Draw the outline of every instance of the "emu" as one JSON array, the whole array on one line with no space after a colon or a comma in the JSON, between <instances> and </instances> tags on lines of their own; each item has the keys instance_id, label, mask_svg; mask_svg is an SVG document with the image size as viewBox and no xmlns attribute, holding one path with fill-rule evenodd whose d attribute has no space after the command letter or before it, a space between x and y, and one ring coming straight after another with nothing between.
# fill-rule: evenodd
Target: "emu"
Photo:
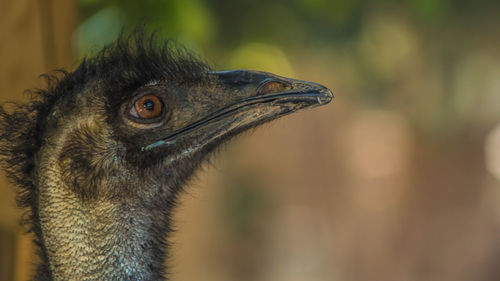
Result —
<instances>
[{"instance_id":1,"label":"emu","mask_svg":"<svg viewBox=\"0 0 500 281\"><path fill-rule=\"evenodd\" d=\"M9 179L18 186L18 205L26 209L29 229L33 233L41 260L34 275L34 280L163 280L167 277L164 262L167 252L167 235L171 227L171 212L182 189L193 173L221 144L242 132L292 112L329 103L334 98L330 90L318 84L286 78L265 72L240 70L228 71L215 71L202 61L184 49L141 32L133 32L120 38L91 57L83 60L73 72L60 71L53 75L47 75L47 89L32 91L32 98L27 104L6 104L0 108L0 159Z\"/></svg>"}]
</instances>

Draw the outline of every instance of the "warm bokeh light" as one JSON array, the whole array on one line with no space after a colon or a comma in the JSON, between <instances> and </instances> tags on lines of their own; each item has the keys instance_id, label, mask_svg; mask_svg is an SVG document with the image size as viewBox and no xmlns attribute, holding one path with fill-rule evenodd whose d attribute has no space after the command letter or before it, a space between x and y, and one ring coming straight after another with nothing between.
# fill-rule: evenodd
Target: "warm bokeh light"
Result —
<instances>
[{"instance_id":1,"label":"warm bokeh light","mask_svg":"<svg viewBox=\"0 0 500 281\"><path fill-rule=\"evenodd\" d=\"M490 131L486 137L484 150L485 152L485 163L488 170L496 179L500 180L500 124L498 124Z\"/></svg>"},{"instance_id":2,"label":"warm bokeh light","mask_svg":"<svg viewBox=\"0 0 500 281\"><path fill-rule=\"evenodd\" d=\"M356 114L353 120L345 124L346 136L345 143L346 147L344 156L347 162L348 167L359 177L376 178L381 178L395 175L404 171L408 168L409 164L412 159L413 140L411 130L407 120L403 115L397 113L384 110L366 110Z\"/></svg>"}]
</instances>

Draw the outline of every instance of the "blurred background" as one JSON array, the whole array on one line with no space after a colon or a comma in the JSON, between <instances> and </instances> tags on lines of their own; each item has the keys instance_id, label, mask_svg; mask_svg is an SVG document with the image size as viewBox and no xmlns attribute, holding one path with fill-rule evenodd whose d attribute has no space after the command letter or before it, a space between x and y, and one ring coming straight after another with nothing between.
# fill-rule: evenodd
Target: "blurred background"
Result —
<instances>
[{"instance_id":1,"label":"blurred background","mask_svg":"<svg viewBox=\"0 0 500 281\"><path fill-rule=\"evenodd\" d=\"M286 117L233 141L212 165L205 167L184 194L175 215L178 230L171 239L174 245L170 266L173 280L307 281L410 280L500 280L500 1L439 0L371 1L349 0L265 0L241 1L217 0L70 0L0 0L0 102L28 100L23 90L45 86L38 75L59 68L73 69L81 58L114 39L123 27L130 28L139 23L187 46L220 70L239 68L263 70L323 84L332 89L337 97L332 104ZM24 281L30 277L36 260L28 237L18 223L22 213L15 208L13 188L2 179L0 189L0 280Z\"/></svg>"}]
</instances>

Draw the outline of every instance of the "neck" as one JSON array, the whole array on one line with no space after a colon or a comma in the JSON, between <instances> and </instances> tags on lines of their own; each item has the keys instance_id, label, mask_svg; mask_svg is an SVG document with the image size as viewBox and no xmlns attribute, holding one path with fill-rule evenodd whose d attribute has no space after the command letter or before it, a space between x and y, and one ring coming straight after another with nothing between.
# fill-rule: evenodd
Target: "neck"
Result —
<instances>
[{"instance_id":1,"label":"neck","mask_svg":"<svg viewBox=\"0 0 500 281\"><path fill-rule=\"evenodd\" d=\"M115 155L119 152L103 150L102 147L113 147L117 149L115 144L102 145L106 140L94 140L88 151L74 145L82 142L81 136L94 135L106 136L100 128L96 128L91 119L85 119L86 124L70 127L73 131L65 131L59 135L49 136L46 141L47 145L40 151L36 169L37 201L35 213L39 229L38 233L44 260L38 271L38 280L163 280L166 235L169 225L169 204L164 204L171 195L166 193L156 194L147 190L160 190L161 183L153 180L147 185L115 158L99 158L98 162L91 161L95 155Z\"/></svg>"},{"instance_id":2,"label":"neck","mask_svg":"<svg viewBox=\"0 0 500 281\"><path fill-rule=\"evenodd\" d=\"M50 187L41 189L48 192L41 192L39 200L40 221L42 233L42 239L46 252L48 268L53 280L162 280L165 240L167 226L156 225L152 220L155 214L151 214L136 204L100 202L84 202L70 190Z\"/></svg>"}]
</instances>

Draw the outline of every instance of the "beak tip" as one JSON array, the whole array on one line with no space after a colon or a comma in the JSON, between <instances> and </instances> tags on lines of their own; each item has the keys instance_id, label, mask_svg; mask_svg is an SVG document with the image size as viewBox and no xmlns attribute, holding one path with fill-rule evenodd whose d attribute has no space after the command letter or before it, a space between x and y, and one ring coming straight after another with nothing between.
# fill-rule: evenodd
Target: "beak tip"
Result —
<instances>
[{"instance_id":1,"label":"beak tip","mask_svg":"<svg viewBox=\"0 0 500 281\"><path fill-rule=\"evenodd\" d=\"M334 96L333 92L329 89L325 87L320 91L321 95L317 97L318 104L321 105L327 104L331 102L333 100Z\"/></svg>"}]
</instances>

